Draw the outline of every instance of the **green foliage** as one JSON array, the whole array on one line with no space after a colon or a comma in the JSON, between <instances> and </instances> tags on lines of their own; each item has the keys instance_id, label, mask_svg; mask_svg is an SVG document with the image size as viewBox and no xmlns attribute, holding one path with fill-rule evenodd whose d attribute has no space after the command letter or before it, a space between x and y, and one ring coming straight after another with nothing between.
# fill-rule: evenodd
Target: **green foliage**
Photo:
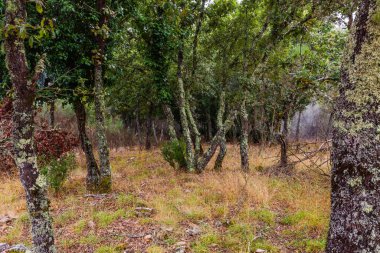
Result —
<instances>
[{"instance_id":1,"label":"green foliage","mask_svg":"<svg viewBox=\"0 0 380 253\"><path fill-rule=\"evenodd\" d=\"M257 210L253 211L250 213L252 217L258 220L267 224L268 225L273 225L275 221L275 214L269 210L267 209L260 209L262 210Z\"/></svg>"},{"instance_id":2,"label":"green foliage","mask_svg":"<svg viewBox=\"0 0 380 253\"><path fill-rule=\"evenodd\" d=\"M40 173L46 177L48 185L57 192L60 190L63 184L67 178L69 174L69 172L76 168L76 161L75 156L73 153L69 153L67 154L66 154L60 158L51 160L42 165L41 170L40 168ZM43 158L39 159L43 161Z\"/></svg>"},{"instance_id":3,"label":"green foliage","mask_svg":"<svg viewBox=\"0 0 380 253\"><path fill-rule=\"evenodd\" d=\"M186 145L184 141L182 140L174 140L176 141L171 141L164 144L161 150L164 158L172 167L176 169L183 170L186 168Z\"/></svg>"}]
</instances>

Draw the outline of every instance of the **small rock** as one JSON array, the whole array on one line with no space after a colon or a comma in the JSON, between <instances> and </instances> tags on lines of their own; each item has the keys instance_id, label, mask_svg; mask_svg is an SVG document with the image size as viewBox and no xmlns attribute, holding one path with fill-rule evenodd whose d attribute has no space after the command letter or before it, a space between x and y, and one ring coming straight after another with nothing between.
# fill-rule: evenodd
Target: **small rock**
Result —
<instances>
[{"instance_id":1,"label":"small rock","mask_svg":"<svg viewBox=\"0 0 380 253\"><path fill-rule=\"evenodd\" d=\"M201 230L199 226L195 225L193 225L192 228L190 228L186 229L186 233L191 236L195 236L200 234L201 232Z\"/></svg>"},{"instance_id":2,"label":"small rock","mask_svg":"<svg viewBox=\"0 0 380 253\"><path fill-rule=\"evenodd\" d=\"M254 252L259 253L264 253L267 251L262 249L258 249Z\"/></svg>"},{"instance_id":3,"label":"small rock","mask_svg":"<svg viewBox=\"0 0 380 253\"><path fill-rule=\"evenodd\" d=\"M215 221L215 226L218 227L222 227L223 225L224 224L220 221L219 220Z\"/></svg>"},{"instance_id":4,"label":"small rock","mask_svg":"<svg viewBox=\"0 0 380 253\"><path fill-rule=\"evenodd\" d=\"M8 244L4 243L0 243L0 252L2 252L6 250L10 247Z\"/></svg>"},{"instance_id":5,"label":"small rock","mask_svg":"<svg viewBox=\"0 0 380 253\"><path fill-rule=\"evenodd\" d=\"M24 253L31 253L31 251L23 245L21 244L17 244L19 245L15 245L11 247L4 251L2 252L8 252L17 253L15 252Z\"/></svg>"},{"instance_id":6,"label":"small rock","mask_svg":"<svg viewBox=\"0 0 380 253\"><path fill-rule=\"evenodd\" d=\"M144 239L148 241L151 240L152 240L152 235L147 235L143 237L145 238Z\"/></svg>"},{"instance_id":7,"label":"small rock","mask_svg":"<svg viewBox=\"0 0 380 253\"><path fill-rule=\"evenodd\" d=\"M89 221L88 223L88 227L93 230L94 228L95 230L96 225L94 221Z\"/></svg>"},{"instance_id":8,"label":"small rock","mask_svg":"<svg viewBox=\"0 0 380 253\"><path fill-rule=\"evenodd\" d=\"M175 245L176 249L175 247L175 253L185 253L186 251L186 242L184 242L180 241L182 242L177 242Z\"/></svg>"},{"instance_id":9,"label":"small rock","mask_svg":"<svg viewBox=\"0 0 380 253\"><path fill-rule=\"evenodd\" d=\"M7 215L5 216L0 216L0 223L6 224L10 223L14 220L16 219L11 217Z\"/></svg>"},{"instance_id":10,"label":"small rock","mask_svg":"<svg viewBox=\"0 0 380 253\"><path fill-rule=\"evenodd\" d=\"M149 217L153 215L154 211L154 209L145 207L136 207L135 210L137 216L140 217Z\"/></svg>"},{"instance_id":11,"label":"small rock","mask_svg":"<svg viewBox=\"0 0 380 253\"><path fill-rule=\"evenodd\" d=\"M166 232L170 232L169 233L173 232L174 229L171 227L163 227L165 226L161 227L162 230Z\"/></svg>"}]
</instances>

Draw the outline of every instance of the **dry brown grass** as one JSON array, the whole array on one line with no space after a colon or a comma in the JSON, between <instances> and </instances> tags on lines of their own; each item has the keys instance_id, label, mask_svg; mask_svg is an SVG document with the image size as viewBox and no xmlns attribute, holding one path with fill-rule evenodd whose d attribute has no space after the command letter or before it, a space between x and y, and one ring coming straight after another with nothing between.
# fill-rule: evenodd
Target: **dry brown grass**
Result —
<instances>
[{"instance_id":1,"label":"dry brown grass","mask_svg":"<svg viewBox=\"0 0 380 253\"><path fill-rule=\"evenodd\" d=\"M246 174L240 173L239 147L230 145L223 171L219 173L214 172L209 169L201 175L179 173L170 168L162 158L158 149L148 152L130 148L110 152L113 171L113 187L114 193L107 198L99 199L87 198L84 183L85 174L83 157L78 154L79 168L73 172L59 195L51 195L53 213L57 242L60 252L122 252L126 248L133 248L139 252L172 252L177 242L182 241L186 242L189 252L254 252L258 248L263 248L271 252L322 252L327 229L329 212L329 179L309 170L305 170L302 166L297 166L298 173L291 177L281 176L269 176L264 169L276 164L277 147L252 147L251 152L251 162L252 172ZM0 242L17 243L30 243L28 232L28 221L25 208L23 190L17 178L2 178L0 185L0 216L8 214L19 218L10 226L0 227ZM144 217L136 216L135 206L146 206L155 209L154 215ZM201 235L189 236L185 231L195 225L201 227ZM140 234L150 234L153 238L130 238Z\"/></svg>"}]
</instances>

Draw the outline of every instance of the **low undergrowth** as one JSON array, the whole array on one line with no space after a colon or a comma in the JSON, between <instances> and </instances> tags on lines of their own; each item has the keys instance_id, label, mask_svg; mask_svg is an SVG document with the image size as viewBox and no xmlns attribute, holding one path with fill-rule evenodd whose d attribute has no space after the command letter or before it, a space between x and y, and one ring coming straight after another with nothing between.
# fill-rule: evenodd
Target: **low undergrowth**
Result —
<instances>
[{"instance_id":1,"label":"low undergrowth","mask_svg":"<svg viewBox=\"0 0 380 253\"><path fill-rule=\"evenodd\" d=\"M223 172L218 173L208 170L200 175L182 173L172 169L164 160L159 149L148 152L130 149L121 149L112 152L111 157L113 172L114 193L97 198L86 195L84 183L85 172L83 157L79 156L78 162L79 167L72 172L58 194L51 193L52 209L57 244L60 252L123 252L128 249L137 252L172 252L181 247L186 248L188 252L200 253L205 252L254 252L258 249L263 249L269 252L323 252L327 231L329 212L329 180L310 171L303 170L292 177L275 177L253 169L247 176L239 172L239 149L230 145ZM0 191L0 216L5 215L16 217L11 224L0 224L0 242L30 244L29 221L23 199L23 192L17 177L1 178ZM276 162L264 157L273 157L278 150L273 147L260 150L256 146L250 153L261 156L251 158L253 168L265 168Z\"/></svg>"}]
</instances>

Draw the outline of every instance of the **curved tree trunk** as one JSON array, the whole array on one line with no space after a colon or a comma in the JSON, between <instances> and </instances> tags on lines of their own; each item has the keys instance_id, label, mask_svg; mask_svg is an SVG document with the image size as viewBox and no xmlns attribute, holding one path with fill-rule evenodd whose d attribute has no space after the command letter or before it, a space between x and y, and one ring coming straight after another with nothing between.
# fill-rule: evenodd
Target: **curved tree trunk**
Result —
<instances>
[{"instance_id":1,"label":"curved tree trunk","mask_svg":"<svg viewBox=\"0 0 380 253\"><path fill-rule=\"evenodd\" d=\"M164 104L163 107L163 111L165 115L167 121L168 127L168 132L170 140L170 141L174 141L177 140L177 136L175 128L175 121L174 116L170 107L168 104Z\"/></svg>"},{"instance_id":2,"label":"curved tree trunk","mask_svg":"<svg viewBox=\"0 0 380 253\"><path fill-rule=\"evenodd\" d=\"M88 191L93 192L97 191L100 180L100 171L96 162L93 152L92 144L87 135L86 130L86 121L87 123L85 107L79 99L74 100L74 108L76 116L79 136L79 138L83 152L85 153L87 171L86 182L86 186Z\"/></svg>"},{"instance_id":3,"label":"curved tree trunk","mask_svg":"<svg viewBox=\"0 0 380 253\"><path fill-rule=\"evenodd\" d=\"M220 142L219 148L219 152L214 165L214 170L220 171L222 168L224 158L227 152L227 148L225 134L224 132L224 136L221 137ZM225 91L223 90L220 95L219 102L219 108L217 116L217 125L219 131L223 126L223 120L225 112Z\"/></svg>"},{"instance_id":4,"label":"curved tree trunk","mask_svg":"<svg viewBox=\"0 0 380 253\"><path fill-rule=\"evenodd\" d=\"M36 84L45 67L44 58L40 60L36 67L33 79L29 80L30 72L28 68L24 44L24 40L15 32L10 32L5 38L6 63L10 74L10 79L14 89L14 100L13 105L14 109L13 120L13 141L14 151L13 156L16 164L20 172L20 178L26 194L26 201L32 227L32 236L35 253L53 253L57 251L54 245L54 238L51 219L49 212L49 201L47 196L46 183L46 179L39 174L33 139L34 129L34 105ZM20 0L6 0L5 24L9 26L22 27L26 24L26 1Z\"/></svg>"},{"instance_id":5,"label":"curved tree trunk","mask_svg":"<svg viewBox=\"0 0 380 253\"><path fill-rule=\"evenodd\" d=\"M193 145L190 132L186 109L186 104L187 104L184 86L182 75L183 59L183 53L182 48L180 48L178 54L178 65L177 76L179 95L179 105L181 121L181 125L186 145L186 156L187 170L190 172L194 170L194 158Z\"/></svg>"},{"instance_id":6,"label":"curved tree trunk","mask_svg":"<svg viewBox=\"0 0 380 253\"><path fill-rule=\"evenodd\" d=\"M188 117L190 125L191 132L193 133L194 139L194 166L197 167L197 162L201 153L202 148L201 145L201 135L199 131L195 120L192 113L188 100L186 100L186 113Z\"/></svg>"},{"instance_id":7,"label":"curved tree trunk","mask_svg":"<svg viewBox=\"0 0 380 253\"><path fill-rule=\"evenodd\" d=\"M380 146L380 133L379 129L380 109L380 67L379 63L380 55L379 47L380 43L380 22L379 17L380 5L378 0L362 0L352 29L346 57L342 67L342 85L340 91L340 96L336 102L334 122L332 160L333 164L332 175L332 188L331 203L332 209L327 248L327 253L356 252L380 252L380 208L379 204L380 194L380 160L379 156Z\"/></svg>"}]
</instances>

